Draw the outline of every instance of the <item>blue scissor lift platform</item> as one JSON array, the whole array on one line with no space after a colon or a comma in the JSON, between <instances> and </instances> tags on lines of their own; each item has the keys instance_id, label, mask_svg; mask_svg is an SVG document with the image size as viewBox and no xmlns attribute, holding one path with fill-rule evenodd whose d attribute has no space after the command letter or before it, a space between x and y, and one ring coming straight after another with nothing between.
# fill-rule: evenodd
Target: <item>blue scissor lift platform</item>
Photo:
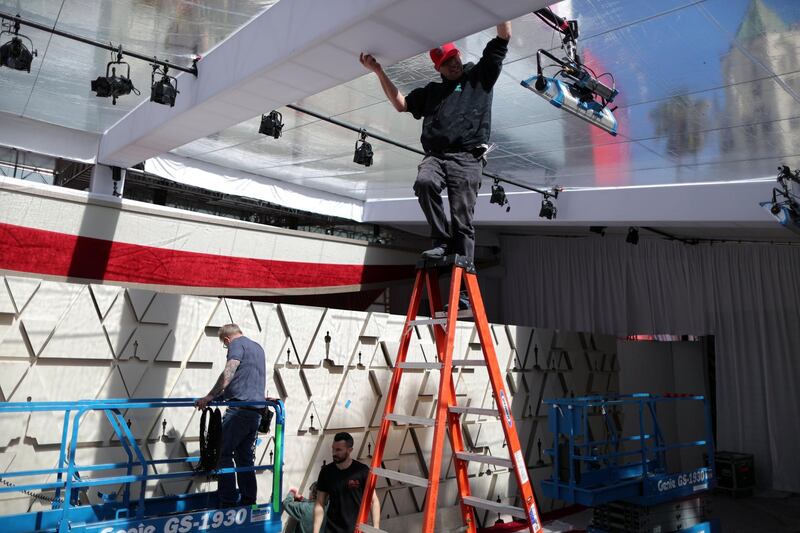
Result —
<instances>
[{"instance_id":1,"label":"blue scissor lift platform","mask_svg":"<svg viewBox=\"0 0 800 533\"><path fill-rule=\"evenodd\" d=\"M660 395L641 393L631 395L589 396L543 400L548 406L548 427L553 436L553 446L545 451L552 459L553 475L542 482L543 493L550 498L594 508L594 526L588 530L594 533L605 533L608 529L597 527L598 523L613 523L619 520L627 521L625 527L612 530L637 531L632 524L644 523L658 515L668 513L669 504L697 497L715 486L714 464L686 471L670 471L667 466L667 451L695 447L704 448L707 457L714 457L710 407L704 396L680 394ZM675 402L698 402L702 404L705 420L705 437L701 440L678 443L667 443L658 421L658 405ZM623 437L614 418L623 408L635 411L638 430ZM688 528L663 531L708 532L715 531L715 524L708 522L699 523L690 519ZM601 417L606 436L599 440L592 435L589 419L593 416Z\"/></svg>"},{"instance_id":2,"label":"blue scissor lift platform","mask_svg":"<svg viewBox=\"0 0 800 533\"><path fill-rule=\"evenodd\" d=\"M216 492L190 493L164 497L146 498L146 483L151 480L191 478L196 475L192 470L151 474L154 465L185 464L192 465L199 462L199 457L195 456L147 461L122 414L137 409L170 408L194 408L194 398L136 398L130 399L84 400L73 402L18 402L0 403L0 413L63 412L62 438L57 468L6 472L0 475L7 485L0 488L0 492L56 491L50 509L13 515L0 516L0 533L191 533L199 531L230 531L238 533L279 533L281 529L281 506L285 411L282 401L210 403L232 407L266 407L274 411L274 463L269 465L258 465L247 468L225 468L202 473L203 476L248 471L273 471L272 488L270 502L248 506L220 508ZM81 419L90 411L100 411L106 416L128 458L127 462L77 466L75 459ZM121 485L121 497L105 497L102 504L78 505L78 496L81 491L109 485ZM125 469L126 475L97 477L92 473ZM138 497L131 497L131 484L139 485ZM45 479L54 475L56 481L23 481L28 478ZM14 484L11 480L24 480Z\"/></svg>"}]
</instances>

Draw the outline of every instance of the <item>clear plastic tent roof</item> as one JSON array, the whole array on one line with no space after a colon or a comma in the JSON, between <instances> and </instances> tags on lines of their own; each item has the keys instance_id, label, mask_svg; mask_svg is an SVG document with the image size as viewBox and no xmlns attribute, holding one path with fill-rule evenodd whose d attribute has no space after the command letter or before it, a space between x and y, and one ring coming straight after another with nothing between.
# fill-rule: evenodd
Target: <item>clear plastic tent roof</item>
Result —
<instances>
[{"instance_id":1,"label":"clear plastic tent roof","mask_svg":"<svg viewBox=\"0 0 800 533\"><path fill-rule=\"evenodd\" d=\"M278 0L62 0L0 0L0 11L54 27L84 37L123 46L123 51L127 49L189 67L194 55L202 55ZM105 73L107 64L111 59L110 52L32 28L23 26L20 31L32 40L38 55L34 60L30 74L3 68L0 72L0 111L84 131L103 132L143 100L149 98L151 67L145 62L129 58L131 78L142 95L131 94L119 99L115 106L108 98L98 98L90 90L90 81ZM2 41L8 41L8 35L4 35Z\"/></svg>"},{"instance_id":2,"label":"clear plastic tent roof","mask_svg":"<svg viewBox=\"0 0 800 533\"><path fill-rule=\"evenodd\" d=\"M558 50L560 39L532 14L515 21L509 54L494 94L492 141L498 145L487 170L533 185L592 186L634 185L744 179L772 176L779 161L798 160L800 124L800 3L795 0L603 0L574 0L553 5L560 15L577 18L580 24L579 48L586 63L598 73L611 72L620 91L615 112L621 131L616 138L557 109L519 83L536 72L535 51L541 47ZM285 134L278 140L258 135L259 117L174 150L185 156L363 200L409 196L419 156L374 140L375 165L366 169L351 162L356 134L284 108ZM375 76L367 75L297 103L302 106L418 147L421 123L406 114L397 114L386 101ZM404 93L438 77L425 54L388 67L389 75ZM475 61L494 32L493 28L456 42L466 59Z\"/></svg>"},{"instance_id":3,"label":"clear plastic tent roof","mask_svg":"<svg viewBox=\"0 0 800 533\"><path fill-rule=\"evenodd\" d=\"M536 72L535 51L546 47L560 55L558 36L531 14L514 21L511 47L494 94L492 141L497 144L487 170L536 186L584 187L722 181L772 176L778 163L800 164L800 28L800 2L791 0L572 0L554 4L554 11L580 22L579 52L596 73L612 72L621 95L615 101L620 133L616 138L557 109L519 83ZM283 137L277 140L258 134L259 117L173 150L180 155L360 200L408 197L420 156L373 140L375 164L367 169L351 162L357 134L282 107L285 124ZM135 0L66 0L61 2L0 0L1 9L13 12L21 3L23 14L87 36L113 41L187 65L191 54L206 51L273 2L244 0L175 2ZM0 73L0 110L89 131L103 131L144 97L124 97L115 107L88 91L89 81L104 70L109 53L25 29L40 50L36 71L28 75L3 69ZM374 74L362 77L304 100L296 104L417 147L421 124L407 114L397 114L386 101ZM438 77L425 54L387 67L390 76L405 93ZM456 42L468 62L476 60L495 30L491 28ZM149 82L149 66L132 60L135 79L144 90Z\"/></svg>"}]
</instances>

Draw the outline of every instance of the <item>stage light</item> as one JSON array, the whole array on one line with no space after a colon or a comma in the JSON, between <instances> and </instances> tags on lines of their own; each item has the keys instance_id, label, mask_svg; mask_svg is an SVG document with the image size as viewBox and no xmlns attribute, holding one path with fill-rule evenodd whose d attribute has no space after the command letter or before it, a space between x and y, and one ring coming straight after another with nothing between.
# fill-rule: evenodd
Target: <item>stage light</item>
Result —
<instances>
[{"instance_id":1,"label":"stage light","mask_svg":"<svg viewBox=\"0 0 800 533\"><path fill-rule=\"evenodd\" d=\"M374 155L372 146L366 139L366 131L361 130L360 135L360 139L356 141L355 146L353 162L368 167L373 164L373 155Z\"/></svg>"},{"instance_id":2,"label":"stage light","mask_svg":"<svg viewBox=\"0 0 800 533\"><path fill-rule=\"evenodd\" d=\"M589 229L590 232L598 234L602 236L606 235L605 234L606 227L604 226L590 226Z\"/></svg>"},{"instance_id":3,"label":"stage light","mask_svg":"<svg viewBox=\"0 0 800 533\"><path fill-rule=\"evenodd\" d=\"M639 241L639 232L637 228L633 227L629 227L628 232L626 238L626 242L635 245L637 245Z\"/></svg>"},{"instance_id":4,"label":"stage light","mask_svg":"<svg viewBox=\"0 0 800 533\"><path fill-rule=\"evenodd\" d=\"M501 207L509 203L506 194L502 185L500 185L499 179L495 178L492 186L491 191L490 203L499 205ZM507 205L506 212L510 211L510 206Z\"/></svg>"},{"instance_id":5,"label":"stage light","mask_svg":"<svg viewBox=\"0 0 800 533\"><path fill-rule=\"evenodd\" d=\"M9 41L0 46L0 65L16 70L30 72L33 57L38 56L37 50L30 51L25 45L22 39L27 39L30 44L30 48L33 49L33 44L30 38L24 35L19 34L20 23L16 21L13 26L9 23L6 27L7 29L0 31L0 38L4 33L13 36Z\"/></svg>"},{"instance_id":6,"label":"stage light","mask_svg":"<svg viewBox=\"0 0 800 533\"><path fill-rule=\"evenodd\" d=\"M101 76L96 79L91 81L91 90L96 93L96 97L112 97L112 104L116 106L116 100L121 96L129 94L132 92L137 95L141 94L134 86L130 78L130 65L122 61L122 54L120 49L116 61L112 61L107 64L106 76ZM126 67L126 75L117 76L115 64Z\"/></svg>"},{"instance_id":7,"label":"stage light","mask_svg":"<svg viewBox=\"0 0 800 533\"><path fill-rule=\"evenodd\" d=\"M282 130L284 126L282 119L282 114L275 110L273 110L268 114L262 115L259 131L259 133L278 139L282 134Z\"/></svg>"},{"instance_id":8,"label":"stage light","mask_svg":"<svg viewBox=\"0 0 800 533\"><path fill-rule=\"evenodd\" d=\"M174 107L175 102L178 92L176 78L168 75L168 68L165 66L161 67L156 64L152 64L153 70L151 76L151 93L150 100L159 104ZM157 73L161 79L156 79Z\"/></svg>"},{"instance_id":9,"label":"stage light","mask_svg":"<svg viewBox=\"0 0 800 533\"><path fill-rule=\"evenodd\" d=\"M547 218L549 220L555 219L557 214L557 208L549 198L549 195L545 194L542 202L540 211L539 216L543 218Z\"/></svg>"}]
</instances>

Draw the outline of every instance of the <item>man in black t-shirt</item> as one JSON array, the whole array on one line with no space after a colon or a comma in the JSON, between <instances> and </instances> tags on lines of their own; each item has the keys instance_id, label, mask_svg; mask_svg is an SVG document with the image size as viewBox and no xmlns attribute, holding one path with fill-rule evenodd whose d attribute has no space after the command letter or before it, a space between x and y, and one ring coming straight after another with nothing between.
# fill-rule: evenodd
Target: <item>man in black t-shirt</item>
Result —
<instances>
[{"instance_id":1,"label":"man in black t-shirt","mask_svg":"<svg viewBox=\"0 0 800 533\"><path fill-rule=\"evenodd\" d=\"M314 533L319 533L325 514L324 508L326 501L330 499L327 515L326 532L331 533L353 533L360 508L363 493L369 471L368 466L349 457L353 450L353 437L348 433L343 432L335 434L332 449L333 462L322 467L317 482L317 496L314 512ZM379 528L380 508L378 498L374 496L371 503L372 522L375 528Z\"/></svg>"},{"instance_id":2,"label":"man in black t-shirt","mask_svg":"<svg viewBox=\"0 0 800 533\"><path fill-rule=\"evenodd\" d=\"M377 75L386 96L398 112L410 112L417 119L424 118L421 142L426 155L419 166L414 190L431 229L433 248L422 253L424 258L439 258L451 254L463 255L471 262L474 257L475 235L472 221L491 129L492 90L500 74L511 34L510 21L497 25L497 37L488 42L478 63L462 64L460 52L452 42L430 50L430 56L442 80L415 89L405 96L395 86L372 55L361 53L360 60L363 66ZM451 221L449 225L440 194L446 189L449 201Z\"/></svg>"}]
</instances>

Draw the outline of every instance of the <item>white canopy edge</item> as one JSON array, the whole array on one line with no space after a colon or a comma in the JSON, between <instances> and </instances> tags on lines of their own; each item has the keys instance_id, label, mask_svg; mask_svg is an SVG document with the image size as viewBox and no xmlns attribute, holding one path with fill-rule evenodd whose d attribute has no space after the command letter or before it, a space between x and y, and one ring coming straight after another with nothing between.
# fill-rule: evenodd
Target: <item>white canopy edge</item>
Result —
<instances>
[{"instance_id":1,"label":"white canopy edge","mask_svg":"<svg viewBox=\"0 0 800 533\"><path fill-rule=\"evenodd\" d=\"M145 170L165 179L222 193L240 196L264 201L290 208L362 222L363 216L363 202L329 193L261 176L192 159L171 154L149 159L145 162Z\"/></svg>"},{"instance_id":2,"label":"white canopy edge","mask_svg":"<svg viewBox=\"0 0 800 533\"><path fill-rule=\"evenodd\" d=\"M712 182L595 189L571 189L563 191L554 202L558 208L557 219L547 220L538 216L542 198L538 193L518 190L506 193L511 210L489 203L490 192L486 179L475 208L475 223L483 226L500 225L601 225L605 224L711 226L771 226L776 222L758 203L770 200L775 178L755 178L751 180L728 182ZM364 206L363 221L378 224L406 224L424 221L417 199L410 193L408 197L368 200ZM672 206L670 210L653 208L666 205Z\"/></svg>"}]
</instances>

